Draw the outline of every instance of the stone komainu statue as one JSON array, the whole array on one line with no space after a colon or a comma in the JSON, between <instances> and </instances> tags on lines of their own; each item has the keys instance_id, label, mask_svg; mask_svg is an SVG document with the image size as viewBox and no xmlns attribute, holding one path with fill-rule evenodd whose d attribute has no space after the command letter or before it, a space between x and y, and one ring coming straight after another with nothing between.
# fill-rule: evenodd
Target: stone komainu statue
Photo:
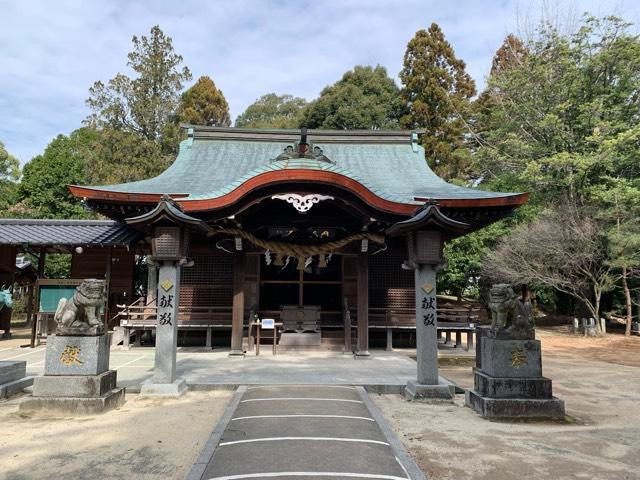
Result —
<instances>
[{"instance_id":1,"label":"stone komainu statue","mask_svg":"<svg viewBox=\"0 0 640 480\"><path fill-rule=\"evenodd\" d=\"M76 291L71 299L60 298L54 318L57 324L57 334L75 334L77 335L102 333L103 328L103 323L100 318L99 309L104 304L105 281L96 279L85 279L76 289Z\"/></svg>"},{"instance_id":2,"label":"stone komainu statue","mask_svg":"<svg viewBox=\"0 0 640 480\"><path fill-rule=\"evenodd\" d=\"M492 320L491 327L491 335L497 338L526 339L534 338L533 317L530 301L518 298L509 284L495 284L490 288L488 305L491 311Z\"/></svg>"}]
</instances>

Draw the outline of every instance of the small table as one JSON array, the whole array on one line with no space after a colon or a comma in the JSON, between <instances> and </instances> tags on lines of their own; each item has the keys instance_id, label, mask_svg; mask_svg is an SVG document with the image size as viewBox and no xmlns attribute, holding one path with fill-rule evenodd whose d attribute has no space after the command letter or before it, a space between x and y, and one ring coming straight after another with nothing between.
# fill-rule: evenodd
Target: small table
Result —
<instances>
[{"instance_id":1,"label":"small table","mask_svg":"<svg viewBox=\"0 0 640 480\"><path fill-rule=\"evenodd\" d=\"M257 322L253 321L249 323L249 330L248 334L249 338L249 350L253 350L254 342L254 337L252 334L252 330L255 326L256 330L255 344L256 354L257 357L260 353L260 333L262 329L262 322ZM276 356L277 350L277 336L279 328L282 326L282 322L274 322L273 335L273 339L272 354Z\"/></svg>"}]
</instances>

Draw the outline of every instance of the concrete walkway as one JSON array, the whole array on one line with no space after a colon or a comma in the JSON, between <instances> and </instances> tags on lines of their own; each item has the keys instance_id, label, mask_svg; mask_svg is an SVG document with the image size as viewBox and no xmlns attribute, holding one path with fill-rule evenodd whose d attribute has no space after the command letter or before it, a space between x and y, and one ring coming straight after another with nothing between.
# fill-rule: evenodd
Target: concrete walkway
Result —
<instances>
[{"instance_id":1,"label":"concrete walkway","mask_svg":"<svg viewBox=\"0 0 640 480\"><path fill-rule=\"evenodd\" d=\"M258 478L307 479L368 479L407 480L425 478L409 457L404 448L375 407L362 387L316 385L240 387L212 436L194 465L187 480L234 480Z\"/></svg>"}]
</instances>

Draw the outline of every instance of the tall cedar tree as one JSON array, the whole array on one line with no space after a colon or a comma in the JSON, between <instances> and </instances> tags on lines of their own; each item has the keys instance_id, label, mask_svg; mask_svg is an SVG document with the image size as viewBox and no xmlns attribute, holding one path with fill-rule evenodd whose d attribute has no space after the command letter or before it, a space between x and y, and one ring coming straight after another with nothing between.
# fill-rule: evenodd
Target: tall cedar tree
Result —
<instances>
[{"instance_id":1,"label":"tall cedar tree","mask_svg":"<svg viewBox=\"0 0 640 480\"><path fill-rule=\"evenodd\" d=\"M496 52L493 58L490 75L496 75L510 69L524 66L529 51L521 40L513 34L509 34L504 40L502 44Z\"/></svg>"},{"instance_id":2,"label":"tall cedar tree","mask_svg":"<svg viewBox=\"0 0 640 480\"><path fill-rule=\"evenodd\" d=\"M385 68L379 65L375 67L367 66L357 66L344 74L342 78L332 85L324 88L319 97L308 105L303 112L301 126L323 129L379 129L394 128L398 126L398 120L402 105L398 87L393 80L389 77Z\"/></svg>"},{"instance_id":3,"label":"tall cedar tree","mask_svg":"<svg viewBox=\"0 0 640 480\"><path fill-rule=\"evenodd\" d=\"M194 85L182 94L180 104L178 110L178 117L180 121L196 125L217 126L229 127L231 123L228 104L221 90L218 89L212 79L207 76L201 76Z\"/></svg>"},{"instance_id":4,"label":"tall cedar tree","mask_svg":"<svg viewBox=\"0 0 640 480\"><path fill-rule=\"evenodd\" d=\"M235 127L258 128L295 128L299 126L301 114L303 109L307 104L305 99L286 94L282 95L278 95L274 93L270 93L262 96L246 108L244 112L238 116L235 122Z\"/></svg>"},{"instance_id":5,"label":"tall cedar tree","mask_svg":"<svg viewBox=\"0 0 640 480\"><path fill-rule=\"evenodd\" d=\"M427 132L422 137L422 143L428 160L438 173L448 178L464 175L468 158L465 143L466 122L470 112L470 99L476 92L474 80L465 72L465 63L456 57L453 49L436 23L432 23L428 30L419 30L408 44L400 77L403 85L402 98L409 110L401 119L402 127L413 129L423 129Z\"/></svg>"},{"instance_id":6,"label":"tall cedar tree","mask_svg":"<svg viewBox=\"0 0 640 480\"><path fill-rule=\"evenodd\" d=\"M172 39L164 34L158 25L151 28L150 36L132 37L133 51L128 54L128 66L138 75L133 78L119 73L105 85L102 81L96 81L89 91L90 95L86 102L93 112L84 122L88 125L107 132L107 137L123 134L137 136L142 143L152 143L158 145L164 157L159 168L165 168L175 154L180 133L175 120L183 83L192 79L189 68L180 66L183 60L173 49ZM146 163L158 160L142 157L134 159L139 162ZM153 170L153 166L149 166L145 171Z\"/></svg>"}]
</instances>

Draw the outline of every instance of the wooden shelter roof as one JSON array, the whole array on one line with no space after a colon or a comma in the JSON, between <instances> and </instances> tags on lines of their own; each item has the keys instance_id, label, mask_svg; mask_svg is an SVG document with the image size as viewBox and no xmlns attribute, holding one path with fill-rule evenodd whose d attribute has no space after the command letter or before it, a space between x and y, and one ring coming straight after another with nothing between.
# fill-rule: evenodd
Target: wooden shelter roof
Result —
<instances>
[{"instance_id":1,"label":"wooden shelter roof","mask_svg":"<svg viewBox=\"0 0 640 480\"><path fill-rule=\"evenodd\" d=\"M38 219L0 219L0 245L27 247L65 247L88 246L129 246L135 243L142 236L140 232L121 223L109 220L60 220Z\"/></svg>"}]
</instances>

